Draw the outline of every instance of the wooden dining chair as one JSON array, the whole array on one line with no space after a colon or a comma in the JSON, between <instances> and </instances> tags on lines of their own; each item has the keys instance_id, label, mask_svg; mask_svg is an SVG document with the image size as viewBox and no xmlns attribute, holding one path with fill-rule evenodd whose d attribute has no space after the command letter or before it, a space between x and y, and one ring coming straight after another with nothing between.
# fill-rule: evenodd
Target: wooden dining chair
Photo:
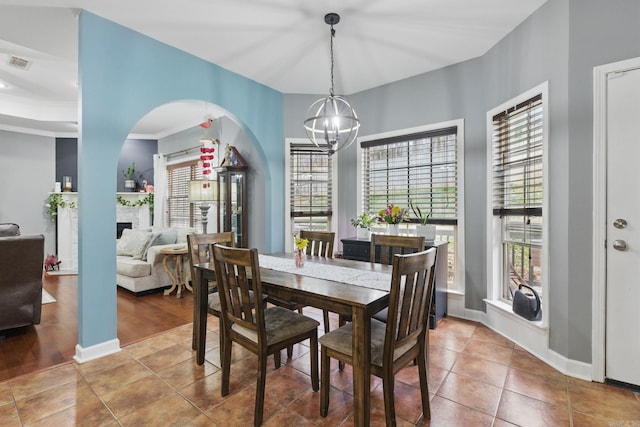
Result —
<instances>
[{"instance_id":1,"label":"wooden dining chair","mask_svg":"<svg viewBox=\"0 0 640 427\"><path fill-rule=\"evenodd\" d=\"M191 234L187 236L190 260L191 276L194 281L194 295L200 288L198 283L199 275L195 269L194 265L201 263L210 263L212 266L214 262L213 255L213 245L220 244L233 247L235 243L233 232L223 232L221 233L197 234ZM224 339L223 338L223 329L220 324L222 321L220 295L215 281L208 282L207 311L211 314L219 319L219 336L220 362L222 364ZM192 349L196 350L197 345L195 327L192 338ZM281 363L279 353L274 359L275 369L279 368ZM196 318L198 314L195 306L194 308L194 325L197 324ZM251 305L255 304L254 295L250 290ZM262 300L264 305L267 301L267 296L263 295ZM194 301L198 299L194 297Z\"/></svg>"},{"instance_id":2,"label":"wooden dining chair","mask_svg":"<svg viewBox=\"0 0 640 427\"><path fill-rule=\"evenodd\" d=\"M378 262L385 265L391 265L393 261L393 256L397 254L406 254L424 251L426 242L425 237L381 235L382 234L372 234L370 248L370 263ZM386 323L388 309L386 308L372 316L376 319Z\"/></svg>"},{"instance_id":3,"label":"wooden dining chair","mask_svg":"<svg viewBox=\"0 0 640 427\"><path fill-rule=\"evenodd\" d=\"M417 360L423 414L425 419L430 419L430 411L427 374L428 322L434 284L436 249L432 248L421 252L404 255L395 255L393 259L389 304L389 317L386 323L371 318L371 373L382 379L384 399L386 426L395 426L394 391L394 375L411 362ZM352 364L352 341L353 335L352 324L350 323L322 336L319 340L321 345L321 382L320 413L323 418L328 415L329 399L330 358L334 358L345 363Z\"/></svg>"},{"instance_id":4,"label":"wooden dining chair","mask_svg":"<svg viewBox=\"0 0 640 427\"><path fill-rule=\"evenodd\" d=\"M306 248L306 255L319 256L327 258L333 258L333 251L335 236L335 232L300 230L300 238L307 239L309 242Z\"/></svg>"},{"instance_id":5,"label":"wooden dining chair","mask_svg":"<svg viewBox=\"0 0 640 427\"><path fill-rule=\"evenodd\" d=\"M422 251L425 249L425 239L423 236L419 237L411 236L400 236L376 234L372 234L370 246L370 262L374 263L376 262L387 265L392 265L393 261L394 254L404 254Z\"/></svg>"},{"instance_id":6,"label":"wooden dining chair","mask_svg":"<svg viewBox=\"0 0 640 427\"><path fill-rule=\"evenodd\" d=\"M191 234L187 235L187 239L191 274L193 284L194 294L199 291L200 287L198 282L199 276L194 265L204 263L213 263L213 245L217 243L229 246L234 246L234 232L224 232L222 233L196 234ZM221 308L219 296L215 282L210 282L207 287L208 291L208 301L207 308L208 312L220 320ZM192 349L196 350L196 337L195 328L192 339ZM198 324L196 318L198 315L197 310L194 306L194 325ZM224 341L220 337L220 345Z\"/></svg>"},{"instance_id":7,"label":"wooden dining chair","mask_svg":"<svg viewBox=\"0 0 640 427\"><path fill-rule=\"evenodd\" d=\"M376 234L372 234L370 245L370 262L391 265L393 261L393 256L397 254L408 254L423 251L425 248L425 237L404 236L400 236ZM372 316L376 319L386 323L388 309L386 308ZM350 320L350 316L340 316L338 325L343 326ZM340 363L341 370L344 365Z\"/></svg>"},{"instance_id":8,"label":"wooden dining chair","mask_svg":"<svg viewBox=\"0 0 640 427\"><path fill-rule=\"evenodd\" d=\"M258 426L262 423L265 391L267 357L272 354L279 355L282 349L306 340L310 339L311 377L313 391L319 390L318 367L318 337L317 328L319 324L316 320L279 306L265 308L261 303L251 307L249 292L252 287L256 300L262 299L262 287L257 249L234 248L218 245L213 248L216 277L221 298L224 333L224 354L222 368L221 396L226 396L229 392L230 369L232 343L237 343L258 356L258 366L255 403L254 425Z\"/></svg>"},{"instance_id":9,"label":"wooden dining chair","mask_svg":"<svg viewBox=\"0 0 640 427\"><path fill-rule=\"evenodd\" d=\"M309 241L306 248L306 255L318 256L328 258L333 258L333 251L335 236L335 232L312 231L304 230L300 230L300 237ZM325 309L323 311L324 331L328 333L330 329L329 316L329 312Z\"/></svg>"}]
</instances>

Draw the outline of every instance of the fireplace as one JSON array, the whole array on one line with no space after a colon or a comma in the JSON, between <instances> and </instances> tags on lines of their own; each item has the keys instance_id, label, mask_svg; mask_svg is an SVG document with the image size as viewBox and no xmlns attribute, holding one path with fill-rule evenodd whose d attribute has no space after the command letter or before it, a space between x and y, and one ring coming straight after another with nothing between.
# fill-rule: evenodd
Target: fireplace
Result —
<instances>
[{"instance_id":1,"label":"fireplace","mask_svg":"<svg viewBox=\"0 0 640 427\"><path fill-rule=\"evenodd\" d=\"M62 268L68 271L77 272L78 264L78 209L70 206L72 202L75 207L78 203L78 193L72 192L59 193L68 206L58 208L58 215L56 233L58 241L58 258L63 260ZM146 229L151 227L149 210L148 206L139 206L135 204L146 197L148 193L133 193L129 192L116 194L131 203L126 206L119 203L115 202L116 206L116 237L120 237L124 229Z\"/></svg>"},{"instance_id":2,"label":"fireplace","mask_svg":"<svg viewBox=\"0 0 640 427\"><path fill-rule=\"evenodd\" d=\"M116 231L117 237L115 238L119 239L121 236L124 229L132 229L132 222L117 222L117 227Z\"/></svg>"}]
</instances>

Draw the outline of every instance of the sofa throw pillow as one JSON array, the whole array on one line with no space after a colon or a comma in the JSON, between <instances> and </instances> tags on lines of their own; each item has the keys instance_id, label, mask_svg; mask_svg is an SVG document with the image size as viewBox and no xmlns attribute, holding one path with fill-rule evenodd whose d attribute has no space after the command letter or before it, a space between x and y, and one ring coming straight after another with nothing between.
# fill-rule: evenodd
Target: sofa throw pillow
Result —
<instances>
[{"instance_id":1,"label":"sofa throw pillow","mask_svg":"<svg viewBox=\"0 0 640 427\"><path fill-rule=\"evenodd\" d=\"M153 235L152 233L142 233L137 242L132 255L133 259L137 259L141 260L144 256L146 254L149 243Z\"/></svg>"},{"instance_id":2,"label":"sofa throw pillow","mask_svg":"<svg viewBox=\"0 0 640 427\"><path fill-rule=\"evenodd\" d=\"M117 256L132 256L141 259L152 235L152 233L129 229L124 229L121 237L117 243Z\"/></svg>"},{"instance_id":3,"label":"sofa throw pillow","mask_svg":"<svg viewBox=\"0 0 640 427\"><path fill-rule=\"evenodd\" d=\"M0 237L16 236L20 235L20 229L18 225L13 223L1 223L0 226Z\"/></svg>"},{"instance_id":4,"label":"sofa throw pillow","mask_svg":"<svg viewBox=\"0 0 640 427\"><path fill-rule=\"evenodd\" d=\"M166 230L160 231L153 233L144 253L142 260L147 260L148 252L149 248L153 246L165 245L172 244L176 244L177 235L177 231L174 229L168 229Z\"/></svg>"}]
</instances>

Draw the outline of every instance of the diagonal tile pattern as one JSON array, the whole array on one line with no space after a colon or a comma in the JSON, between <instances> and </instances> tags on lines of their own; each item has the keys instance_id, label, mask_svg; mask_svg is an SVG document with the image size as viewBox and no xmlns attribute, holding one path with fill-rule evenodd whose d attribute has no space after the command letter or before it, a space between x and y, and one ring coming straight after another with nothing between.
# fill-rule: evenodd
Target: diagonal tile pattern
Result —
<instances>
[{"instance_id":1,"label":"diagonal tile pattern","mask_svg":"<svg viewBox=\"0 0 640 427\"><path fill-rule=\"evenodd\" d=\"M206 363L198 367L191 346L191 325L183 326L126 347L119 353L80 365L69 363L0 383L0 426L128 426L151 425L201 426L244 426L252 424L255 392L255 356L238 348L233 349L230 395L220 397L221 377L218 351L217 318L209 317ZM409 365L396 376L395 401L398 426L607 426L640 426L640 394L624 389L567 377L483 325L447 317L430 335L429 387L432 417L430 421L422 419L417 367ZM351 370L349 366L340 372L333 360L331 368L330 410L327 419L319 416L319 393L311 391L306 345L295 345L293 360L288 360L279 370L269 364L264 416L264 426L349 426L353 424ZM384 407L381 381L372 378L371 426L384 425ZM321 318L322 312L307 308L308 314Z\"/></svg>"}]
</instances>

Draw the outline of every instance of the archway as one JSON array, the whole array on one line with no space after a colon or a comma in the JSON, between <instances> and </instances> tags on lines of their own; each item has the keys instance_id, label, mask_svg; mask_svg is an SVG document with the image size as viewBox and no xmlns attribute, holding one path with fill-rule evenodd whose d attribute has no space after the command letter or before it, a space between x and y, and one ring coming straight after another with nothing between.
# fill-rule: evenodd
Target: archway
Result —
<instances>
[{"instance_id":1,"label":"archway","mask_svg":"<svg viewBox=\"0 0 640 427\"><path fill-rule=\"evenodd\" d=\"M282 94L135 32L82 10L79 20L80 116L79 164L79 338L75 359L82 362L118 351L119 343L116 336L115 259L115 205L112 197L116 190L116 180L110 179L117 169L117 161L123 141L140 118L158 106L181 99L202 99L220 106L230 113L230 117L253 142L263 173L265 208L260 214L264 230L264 250L282 251L284 222L281 214L283 199L283 176L282 169L284 154L282 112Z\"/></svg>"}]
</instances>

